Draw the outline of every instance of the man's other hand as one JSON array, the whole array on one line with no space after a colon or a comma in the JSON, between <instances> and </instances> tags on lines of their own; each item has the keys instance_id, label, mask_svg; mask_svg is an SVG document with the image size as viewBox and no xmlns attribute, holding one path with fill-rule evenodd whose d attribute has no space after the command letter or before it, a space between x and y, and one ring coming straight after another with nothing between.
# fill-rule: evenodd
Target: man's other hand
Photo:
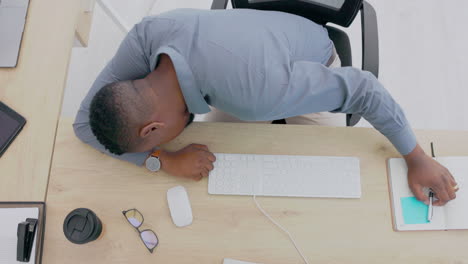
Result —
<instances>
[{"instance_id":1,"label":"man's other hand","mask_svg":"<svg viewBox=\"0 0 468 264\"><path fill-rule=\"evenodd\" d=\"M189 178L198 181L205 177L207 177L210 171L213 170L213 162L215 162L216 158L213 153L211 153L206 145L196 144L191 144L178 151L174 152L163 151L160 155L162 170L174 176Z\"/></svg>"},{"instance_id":2,"label":"man's other hand","mask_svg":"<svg viewBox=\"0 0 468 264\"><path fill-rule=\"evenodd\" d=\"M415 149L409 154L404 156L408 167L408 182L411 190L417 199L427 204L429 203L429 197L422 192L424 187L430 188L434 192L437 200L432 204L438 206L445 205L447 202L456 198L455 192L458 190L457 184L451 173L446 168L424 153L424 152L418 144Z\"/></svg>"}]
</instances>

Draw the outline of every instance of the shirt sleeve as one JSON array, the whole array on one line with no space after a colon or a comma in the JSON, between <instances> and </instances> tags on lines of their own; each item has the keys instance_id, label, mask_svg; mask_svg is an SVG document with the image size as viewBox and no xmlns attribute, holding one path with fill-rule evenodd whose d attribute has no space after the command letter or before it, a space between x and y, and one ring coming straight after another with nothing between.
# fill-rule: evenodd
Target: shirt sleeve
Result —
<instances>
[{"instance_id":1,"label":"shirt sleeve","mask_svg":"<svg viewBox=\"0 0 468 264\"><path fill-rule=\"evenodd\" d=\"M141 43L143 34L138 31L138 26L135 26L127 35L120 45L116 54L100 73L90 89L84 100L82 101L73 126L76 135L80 140L98 150L113 157L133 163L142 166L146 158L150 153L127 153L120 155L114 155L107 151L99 142L92 132L89 121L89 112L90 104L95 94L105 85L118 81L131 80L145 77L150 72L150 68L148 59L145 55Z\"/></svg>"},{"instance_id":2,"label":"shirt sleeve","mask_svg":"<svg viewBox=\"0 0 468 264\"><path fill-rule=\"evenodd\" d=\"M372 124L376 129L389 139L399 152L403 155L409 154L417 144L415 136L406 118L402 109L383 86L370 72L362 71L352 67L328 68L318 63L306 61L297 61L293 65L288 86L282 89L288 89L282 103L272 109L271 115L275 118L286 115L288 117L310 113L326 111L344 113L359 114Z\"/></svg>"}]
</instances>

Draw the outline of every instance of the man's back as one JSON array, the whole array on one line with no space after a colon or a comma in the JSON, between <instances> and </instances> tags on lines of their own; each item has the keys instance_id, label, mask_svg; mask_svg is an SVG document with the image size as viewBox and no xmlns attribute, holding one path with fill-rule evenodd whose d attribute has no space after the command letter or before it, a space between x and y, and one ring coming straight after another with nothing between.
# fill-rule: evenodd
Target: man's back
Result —
<instances>
[{"instance_id":1,"label":"man's back","mask_svg":"<svg viewBox=\"0 0 468 264\"><path fill-rule=\"evenodd\" d=\"M246 119L252 116L253 105L261 100L263 93L252 92L267 89L273 93L289 83L291 69L295 61L309 61L324 64L329 60L333 50L333 45L325 28L299 16L280 12L243 9L221 10L210 10L178 9L158 16L145 19L138 27L143 28L147 41L158 37L160 20L171 20L175 24L168 35L175 48L185 59L193 75L196 86L209 101L212 105L225 111L238 113ZM232 100L233 94L244 95L241 100ZM157 47L152 46L153 51Z\"/></svg>"},{"instance_id":2,"label":"man's back","mask_svg":"<svg viewBox=\"0 0 468 264\"><path fill-rule=\"evenodd\" d=\"M88 129L89 105L96 92L107 84L118 81L143 78L157 67L159 53L170 53L182 88L189 91L198 90L204 98L212 105L228 112L235 111L246 119L252 119L252 105L263 100L249 89L272 90L275 86L287 84L292 63L298 60L305 60L325 64L332 54L333 46L325 28L299 16L279 12L242 9L220 10L177 9L159 15L145 18L132 29L122 43L115 56L100 74L82 103L75 122L75 130L83 130L77 134L86 134L87 141L96 141ZM210 111L205 106L192 106L188 103L193 113L200 113ZM232 100L232 94L243 95L243 100ZM241 105L235 103L241 101Z\"/></svg>"}]
</instances>

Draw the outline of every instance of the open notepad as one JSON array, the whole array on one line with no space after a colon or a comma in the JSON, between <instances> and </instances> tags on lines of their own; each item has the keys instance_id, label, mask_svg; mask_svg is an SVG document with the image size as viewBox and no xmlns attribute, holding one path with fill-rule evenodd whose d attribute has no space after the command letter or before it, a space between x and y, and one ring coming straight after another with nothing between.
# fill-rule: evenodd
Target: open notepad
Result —
<instances>
[{"instance_id":1,"label":"open notepad","mask_svg":"<svg viewBox=\"0 0 468 264\"><path fill-rule=\"evenodd\" d=\"M468 157L437 157L436 160L450 171L456 180L460 188L457 194L457 198L449 202L444 206L434 206L433 215L431 222L427 221L428 206L416 199L408 186L407 175L407 166L403 159L396 158L388 160L389 180L391 197L393 212L393 221L394 229L398 231L421 230L437 230L460 229L468 229L468 183L468 165Z\"/></svg>"}]
</instances>

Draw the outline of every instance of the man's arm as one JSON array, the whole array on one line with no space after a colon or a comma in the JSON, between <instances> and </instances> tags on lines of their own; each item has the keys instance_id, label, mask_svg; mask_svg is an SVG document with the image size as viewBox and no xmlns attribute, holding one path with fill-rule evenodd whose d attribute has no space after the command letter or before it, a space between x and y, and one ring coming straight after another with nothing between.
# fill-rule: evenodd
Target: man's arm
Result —
<instances>
[{"instance_id":1,"label":"man's arm","mask_svg":"<svg viewBox=\"0 0 468 264\"><path fill-rule=\"evenodd\" d=\"M367 120L379 131L388 138L402 155L409 154L416 146L416 138L401 108L386 90L371 73L350 67L332 68L325 67L321 64L307 61L298 61L293 64L289 79L289 86L284 88L288 91L280 94L287 94L282 98L283 102L275 107L273 111L269 113L273 119L324 111L346 113L359 114Z\"/></svg>"},{"instance_id":2,"label":"man's arm","mask_svg":"<svg viewBox=\"0 0 468 264\"><path fill-rule=\"evenodd\" d=\"M275 107L271 116L281 118L285 116L294 116L309 113L325 111L359 114L367 120L379 131L389 139L396 148L405 158L409 169L408 178L410 188L418 199L427 202L427 198L422 192L422 187L428 187L434 190L439 200L435 205L442 205L455 197L455 192L453 188L456 184L450 172L423 152L417 143L415 136L401 108L386 90L371 73L350 67L336 68L328 68L320 64L306 61L301 61L294 63L289 82L288 92L279 107Z\"/></svg>"},{"instance_id":3,"label":"man's arm","mask_svg":"<svg viewBox=\"0 0 468 264\"><path fill-rule=\"evenodd\" d=\"M142 165L149 154L150 153L127 153L119 156L110 153L100 144L92 132L89 122L89 112L90 104L94 96L101 88L110 83L126 80L132 80L145 77L150 71L149 61L145 55L141 44L139 35L143 33L139 32L136 25L127 35L120 45L116 54L98 76L82 103L78 112L73 126L76 136L85 143L90 145L100 151L116 158L134 163L138 165Z\"/></svg>"}]
</instances>

